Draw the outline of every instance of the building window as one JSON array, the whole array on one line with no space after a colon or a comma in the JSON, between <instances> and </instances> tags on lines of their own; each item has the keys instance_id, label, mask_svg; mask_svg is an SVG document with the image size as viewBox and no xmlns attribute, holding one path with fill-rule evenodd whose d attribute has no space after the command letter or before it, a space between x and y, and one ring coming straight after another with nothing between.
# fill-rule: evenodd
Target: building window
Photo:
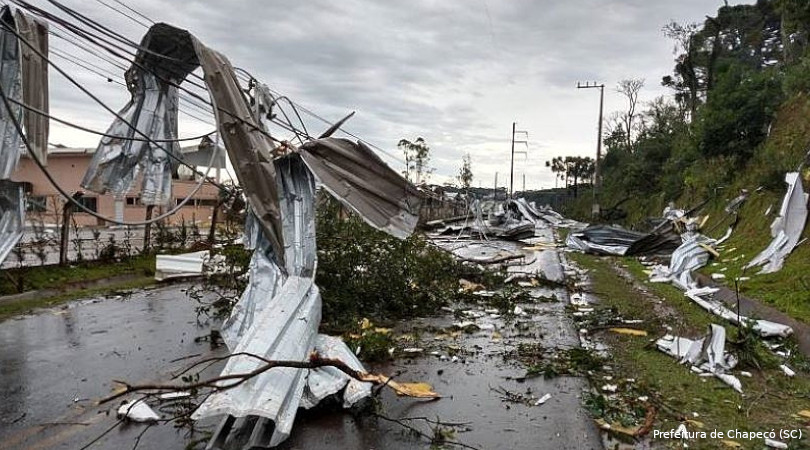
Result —
<instances>
[{"instance_id":1,"label":"building window","mask_svg":"<svg viewBox=\"0 0 810 450\"><path fill-rule=\"evenodd\" d=\"M142 206L141 198L137 196L133 196L135 197L126 197L125 201L126 206L131 207L137 207Z\"/></svg>"},{"instance_id":2,"label":"building window","mask_svg":"<svg viewBox=\"0 0 810 450\"><path fill-rule=\"evenodd\" d=\"M78 203L93 212L97 212L98 210L97 197L92 197L82 196L77 199ZM80 209L76 212L85 212Z\"/></svg>"},{"instance_id":3,"label":"building window","mask_svg":"<svg viewBox=\"0 0 810 450\"><path fill-rule=\"evenodd\" d=\"M26 212L38 213L47 212L47 196L28 196L26 204Z\"/></svg>"}]
</instances>

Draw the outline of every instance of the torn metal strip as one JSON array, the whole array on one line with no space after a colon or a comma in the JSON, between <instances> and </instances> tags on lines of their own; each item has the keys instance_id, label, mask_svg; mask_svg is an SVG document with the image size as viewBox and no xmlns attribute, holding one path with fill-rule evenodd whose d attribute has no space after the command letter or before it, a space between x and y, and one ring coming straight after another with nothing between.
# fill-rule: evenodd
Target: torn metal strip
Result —
<instances>
[{"instance_id":1,"label":"torn metal strip","mask_svg":"<svg viewBox=\"0 0 810 450\"><path fill-rule=\"evenodd\" d=\"M177 138L178 91L176 87L156 78L155 74L131 69L127 74L132 100L118 113L123 119L116 119L107 131L108 136L103 137L93 156L81 185L86 189L103 194L108 192L119 197L130 191L139 173L143 176L141 200L146 205L166 205L171 199L171 177L172 167L167 150L177 155L181 152L177 142L150 143L144 140L144 135L156 141L172 140Z\"/></svg>"},{"instance_id":2,"label":"torn metal strip","mask_svg":"<svg viewBox=\"0 0 810 450\"><path fill-rule=\"evenodd\" d=\"M2 264L22 237L24 230L25 204L22 183L13 182L5 180L0 180L0 264Z\"/></svg>"},{"instance_id":3,"label":"torn metal strip","mask_svg":"<svg viewBox=\"0 0 810 450\"><path fill-rule=\"evenodd\" d=\"M4 106L0 107L0 157L0 180L10 179L18 163L21 151L21 137L14 122L21 123L23 115L22 107L17 104L22 101L22 82L20 56L20 44L15 34L7 28L16 29L14 18L11 9L7 6L3 6L0 10L0 19L3 23L3 27L0 27L0 82L7 97L13 101L10 110Z\"/></svg>"},{"instance_id":4,"label":"torn metal strip","mask_svg":"<svg viewBox=\"0 0 810 450\"><path fill-rule=\"evenodd\" d=\"M801 177L798 172L790 172L785 175L785 181L789 185L783 200L778 217L774 220L771 226L771 232L772 240L768 247L750 261L744 268L751 268L759 266L763 266L760 273L771 273L779 271L782 267L786 258L793 250L799 241L804 230L808 215L808 194L804 192Z\"/></svg>"},{"instance_id":5,"label":"torn metal strip","mask_svg":"<svg viewBox=\"0 0 810 450\"><path fill-rule=\"evenodd\" d=\"M281 219L278 202L279 198L273 157L274 144L255 121L253 114L242 92L233 67L225 56L209 48L191 36L194 50L204 71L204 78L209 90L220 132L239 183L244 188L247 199L273 250L273 256L281 268L285 269Z\"/></svg>"},{"instance_id":6,"label":"torn metal strip","mask_svg":"<svg viewBox=\"0 0 810 450\"><path fill-rule=\"evenodd\" d=\"M39 55L48 55L49 50L48 27L47 23L38 20L18 9L15 13L15 19L19 36L29 44L20 45L22 88L22 99L24 103L33 109L49 113L49 66L47 60ZM37 113L32 110L25 110L24 115L24 120L26 136L31 148L43 165L47 165L47 156L49 132L49 118L45 115Z\"/></svg>"},{"instance_id":7,"label":"torn metal strip","mask_svg":"<svg viewBox=\"0 0 810 450\"><path fill-rule=\"evenodd\" d=\"M305 143L300 149L303 160L327 190L331 193L342 203L359 214L367 223L398 238L404 238L412 233L417 224L421 197L416 188L382 161L368 146L361 142L354 143L346 139L332 138L325 138Z\"/></svg>"}]
</instances>

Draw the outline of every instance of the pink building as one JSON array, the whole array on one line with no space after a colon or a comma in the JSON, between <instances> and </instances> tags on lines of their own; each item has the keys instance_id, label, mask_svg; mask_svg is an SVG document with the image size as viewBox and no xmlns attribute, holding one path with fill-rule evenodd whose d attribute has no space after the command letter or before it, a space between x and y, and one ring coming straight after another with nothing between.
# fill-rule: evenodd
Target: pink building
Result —
<instances>
[{"instance_id":1,"label":"pink building","mask_svg":"<svg viewBox=\"0 0 810 450\"><path fill-rule=\"evenodd\" d=\"M141 204L139 194L140 180L134 183L132 192L121 198L114 198L111 194L102 195L82 189L80 184L96 148L49 148L47 170L59 185L71 194L80 191L85 194L80 200L85 206L106 217L129 222L140 221L145 218L146 207ZM24 182L27 199L27 210L26 219L30 223L58 224L61 220L61 212L65 201L32 160L24 154L21 158L13 177L13 181ZM175 214L167 219L167 223L174 224L195 222L199 224L210 223L211 216L218 199L218 188L209 183L204 183L202 187L188 203ZM190 175L174 177L172 188L173 201L168 205L154 208L152 216L156 216L174 207L196 188L198 177ZM76 211L73 216L78 226L100 226L113 225L84 212ZM196 147L183 148L183 159L187 161L209 161L208 156L199 154ZM219 179L221 169L225 167L224 154L216 162L211 171L214 179ZM191 173L190 169L180 168L179 173Z\"/></svg>"}]
</instances>

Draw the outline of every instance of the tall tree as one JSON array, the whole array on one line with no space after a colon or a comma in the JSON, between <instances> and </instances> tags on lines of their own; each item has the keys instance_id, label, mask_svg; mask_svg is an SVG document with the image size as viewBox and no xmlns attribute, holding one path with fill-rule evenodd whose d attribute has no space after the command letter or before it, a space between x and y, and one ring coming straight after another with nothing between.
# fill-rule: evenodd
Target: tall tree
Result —
<instances>
[{"instance_id":1,"label":"tall tree","mask_svg":"<svg viewBox=\"0 0 810 450\"><path fill-rule=\"evenodd\" d=\"M430 149L425 140L421 137L417 137L413 142L406 139L401 139L397 146L404 153L406 168L403 174L407 180L416 185L422 185L426 184L433 170L430 166Z\"/></svg>"},{"instance_id":2,"label":"tall tree","mask_svg":"<svg viewBox=\"0 0 810 450\"><path fill-rule=\"evenodd\" d=\"M662 85L672 88L676 91L676 100L685 104L690 114L690 119L695 116L698 103L699 79L695 68L696 50L694 43L694 37L698 29L698 24L692 23L683 25L673 21L663 27L664 35L675 42L674 52L677 56L674 76L663 76Z\"/></svg>"},{"instance_id":3,"label":"tall tree","mask_svg":"<svg viewBox=\"0 0 810 450\"><path fill-rule=\"evenodd\" d=\"M473 176L471 164L471 157L469 153L468 153L463 156L462 161L462 165L459 171L458 180L461 187L467 192L471 186L473 180Z\"/></svg>"},{"instance_id":4,"label":"tall tree","mask_svg":"<svg viewBox=\"0 0 810 450\"><path fill-rule=\"evenodd\" d=\"M555 175L556 179L564 180L564 187L568 187L566 166L564 158L561 156L557 157L553 157L551 161L546 161L546 167L550 168Z\"/></svg>"}]
</instances>

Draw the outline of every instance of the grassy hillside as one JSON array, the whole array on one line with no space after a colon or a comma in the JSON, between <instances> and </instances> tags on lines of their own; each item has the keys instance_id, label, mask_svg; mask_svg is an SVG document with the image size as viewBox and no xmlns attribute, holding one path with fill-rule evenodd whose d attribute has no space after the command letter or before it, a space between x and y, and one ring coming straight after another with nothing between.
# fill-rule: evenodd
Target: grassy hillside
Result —
<instances>
[{"instance_id":1,"label":"grassy hillside","mask_svg":"<svg viewBox=\"0 0 810 450\"><path fill-rule=\"evenodd\" d=\"M759 299L800 320L810 324L810 243L805 242L797 247L787 260L782 270L774 274L758 275L758 268L743 273L742 267L771 242L770 225L778 213L786 188L784 174L797 168L810 146L810 96L800 93L787 100L777 112L768 136L741 170L733 174L727 184L716 186L717 175L709 170L690 180L684 180L685 187L681 195L673 199L667 198L663 192L654 192L636 196L621 205L628 215L618 223L631 228L640 228L646 217L659 217L667 201L674 200L678 207L688 208L708 199L709 203L697 213L710 216L703 232L716 239L724 234L732 219L723 210L729 199L735 197L743 188L748 189L751 194L740 210L738 224L731 238L720 250L721 258L704 269L704 273L723 272L727 278L725 283L733 286L733 278L743 276L752 278L740 284L741 293ZM587 191L576 201L569 204L565 212L589 221L591 196ZM607 206L620 200L606 192L600 203ZM806 191L810 189L810 171L804 169L802 174ZM687 183L697 186L702 184L713 189L687 189ZM810 237L810 227L805 227L804 237Z\"/></svg>"}]
</instances>

